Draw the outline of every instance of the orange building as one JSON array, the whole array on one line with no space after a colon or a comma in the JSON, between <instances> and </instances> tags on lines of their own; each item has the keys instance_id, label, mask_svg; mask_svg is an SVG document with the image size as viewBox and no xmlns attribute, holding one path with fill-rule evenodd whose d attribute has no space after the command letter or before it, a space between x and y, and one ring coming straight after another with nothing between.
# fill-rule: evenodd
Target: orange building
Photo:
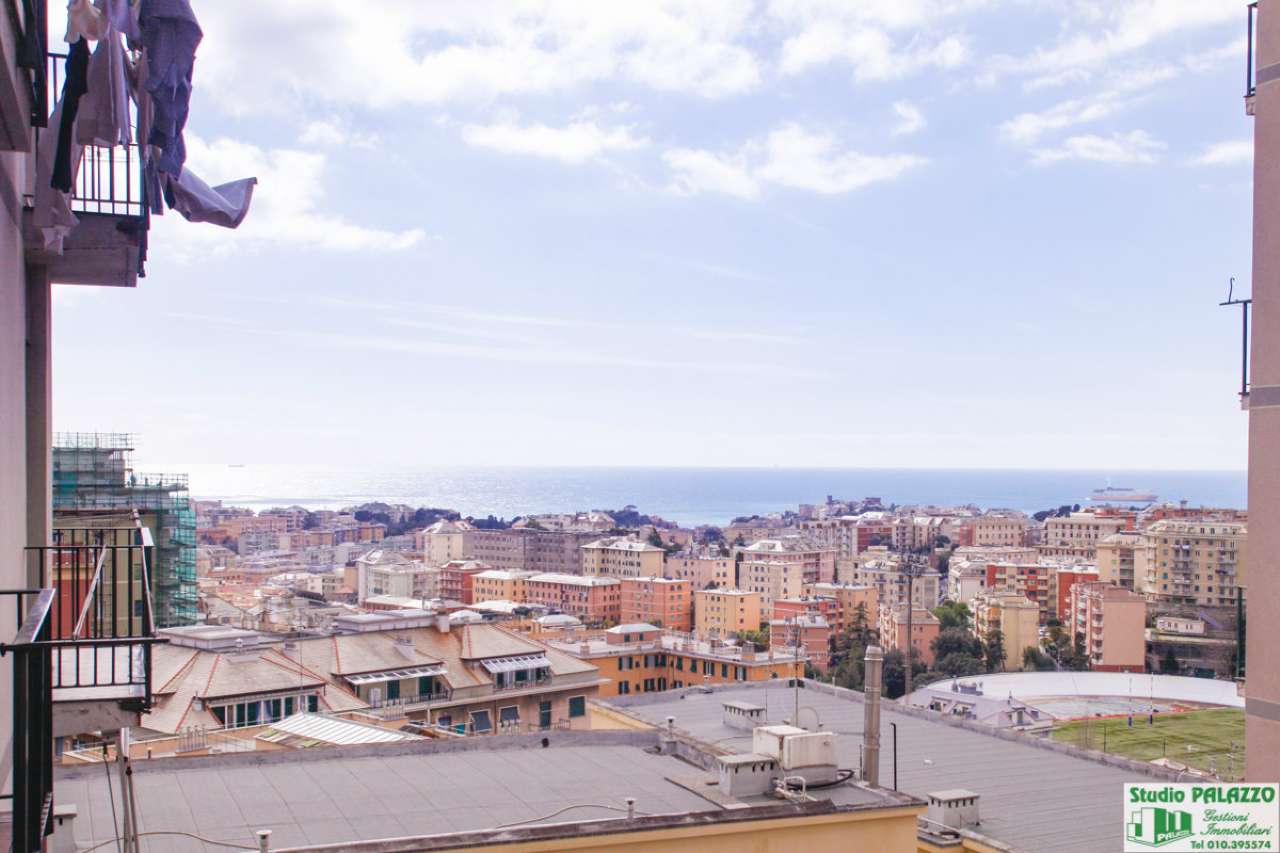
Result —
<instances>
[{"instance_id":1,"label":"orange building","mask_svg":"<svg viewBox=\"0 0 1280 853\"><path fill-rule=\"evenodd\" d=\"M621 585L619 579L597 576L584 576L555 573L540 573L525 580L526 604L545 607L553 612L573 615L589 625L614 625L621 619Z\"/></svg>"},{"instance_id":2,"label":"orange building","mask_svg":"<svg viewBox=\"0 0 1280 853\"><path fill-rule=\"evenodd\" d=\"M811 665L819 671L825 671L829 668L833 628L826 618L816 613L794 613L784 618L776 618L770 621L770 649L778 654L800 649Z\"/></svg>"},{"instance_id":3,"label":"orange building","mask_svg":"<svg viewBox=\"0 0 1280 853\"><path fill-rule=\"evenodd\" d=\"M1111 584L1095 582L1091 583L1078 583L1071 588L1067 624L1074 633L1082 635L1092 671L1143 672L1145 668L1145 640L1146 600L1143 595Z\"/></svg>"},{"instance_id":4,"label":"orange building","mask_svg":"<svg viewBox=\"0 0 1280 853\"><path fill-rule=\"evenodd\" d=\"M648 623L675 631L687 633L692 630L692 590L689 580L651 577L623 578L620 583L621 601L621 623Z\"/></svg>"},{"instance_id":5,"label":"orange building","mask_svg":"<svg viewBox=\"0 0 1280 853\"><path fill-rule=\"evenodd\" d=\"M929 610L922 608L915 608L911 616L911 643L919 657L928 666L932 666L934 659L932 643L940 632L940 622ZM907 632L907 611L905 604L897 607L881 606L879 625L880 638L886 649L897 649L905 651L908 645Z\"/></svg>"},{"instance_id":6,"label":"orange building","mask_svg":"<svg viewBox=\"0 0 1280 853\"><path fill-rule=\"evenodd\" d=\"M635 693L659 691L706 684L745 682L790 678L803 674L803 651L798 662L789 650L762 652L714 641L699 641L674 635L647 624L621 624L587 640L542 640L548 645L598 667L600 677L610 679L599 687L601 698Z\"/></svg>"},{"instance_id":7,"label":"orange building","mask_svg":"<svg viewBox=\"0 0 1280 853\"><path fill-rule=\"evenodd\" d=\"M736 635L739 631L760 629L762 623L761 602L761 593L735 589L717 589L697 590L694 595L695 634L701 639L725 639Z\"/></svg>"},{"instance_id":8,"label":"orange building","mask_svg":"<svg viewBox=\"0 0 1280 853\"><path fill-rule=\"evenodd\" d=\"M439 596L446 600L458 601L466 606L475 602L474 592L475 576L481 573L492 569L491 565L475 560L452 560L439 568Z\"/></svg>"}]
</instances>

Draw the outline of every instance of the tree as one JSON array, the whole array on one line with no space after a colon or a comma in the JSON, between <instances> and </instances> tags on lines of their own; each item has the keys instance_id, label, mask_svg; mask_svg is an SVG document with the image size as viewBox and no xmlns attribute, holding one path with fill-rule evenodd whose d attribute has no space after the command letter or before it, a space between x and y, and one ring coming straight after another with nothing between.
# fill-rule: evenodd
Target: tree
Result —
<instances>
[{"instance_id":1,"label":"tree","mask_svg":"<svg viewBox=\"0 0 1280 853\"><path fill-rule=\"evenodd\" d=\"M648 538L648 543L656 547L662 548L664 547L664 543L657 529L653 528Z\"/></svg>"},{"instance_id":2,"label":"tree","mask_svg":"<svg viewBox=\"0 0 1280 853\"><path fill-rule=\"evenodd\" d=\"M1001 671L1005 668L1006 658L1005 640L1003 633L999 627L992 627L984 637L986 649L985 659L987 670L993 672Z\"/></svg>"},{"instance_id":3,"label":"tree","mask_svg":"<svg viewBox=\"0 0 1280 853\"><path fill-rule=\"evenodd\" d=\"M905 693L905 673L906 657L900 649L893 649L885 654L883 666L883 694L885 698L892 699L900 698ZM920 658L919 653L912 649L911 660L913 681L918 684L917 676L926 672L927 668Z\"/></svg>"},{"instance_id":4,"label":"tree","mask_svg":"<svg viewBox=\"0 0 1280 853\"><path fill-rule=\"evenodd\" d=\"M954 652L938 660L936 667L939 672L946 676L953 677L963 677L981 674L986 670L982 659L965 653Z\"/></svg>"},{"instance_id":5,"label":"tree","mask_svg":"<svg viewBox=\"0 0 1280 853\"><path fill-rule=\"evenodd\" d=\"M951 627L943 630L932 640L931 647L935 660L940 660L954 654L958 654L978 659L982 658L984 651L981 641L967 630L959 627Z\"/></svg>"},{"instance_id":6,"label":"tree","mask_svg":"<svg viewBox=\"0 0 1280 853\"><path fill-rule=\"evenodd\" d=\"M1027 646L1023 652L1023 666L1024 670L1045 671L1052 671L1056 668L1053 659L1034 646Z\"/></svg>"},{"instance_id":7,"label":"tree","mask_svg":"<svg viewBox=\"0 0 1280 853\"><path fill-rule=\"evenodd\" d=\"M757 630L741 630L735 633L737 638L741 643L751 643L759 651L764 651L769 649L770 645L770 631L767 625Z\"/></svg>"},{"instance_id":8,"label":"tree","mask_svg":"<svg viewBox=\"0 0 1280 853\"><path fill-rule=\"evenodd\" d=\"M968 629L971 625L972 617L971 611L965 603L947 600L932 610L934 616L939 620L941 629L954 628Z\"/></svg>"},{"instance_id":9,"label":"tree","mask_svg":"<svg viewBox=\"0 0 1280 853\"><path fill-rule=\"evenodd\" d=\"M1167 649L1160 662L1160 672L1164 674L1178 674L1181 670L1181 666L1173 648Z\"/></svg>"},{"instance_id":10,"label":"tree","mask_svg":"<svg viewBox=\"0 0 1280 853\"><path fill-rule=\"evenodd\" d=\"M866 602L859 602L855 606L847 632L851 640L850 646L856 645L864 648L872 643L873 631L870 626Z\"/></svg>"}]
</instances>

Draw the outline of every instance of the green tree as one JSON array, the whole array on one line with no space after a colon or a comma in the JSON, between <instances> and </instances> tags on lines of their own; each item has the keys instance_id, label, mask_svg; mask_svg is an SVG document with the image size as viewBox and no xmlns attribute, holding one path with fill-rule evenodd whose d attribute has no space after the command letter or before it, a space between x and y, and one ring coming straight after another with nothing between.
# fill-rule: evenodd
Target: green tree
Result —
<instances>
[{"instance_id":1,"label":"green tree","mask_svg":"<svg viewBox=\"0 0 1280 853\"><path fill-rule=\"evenodd\" d=\"M1027 646L1023 652L1023 669L1030 671L1052 671L1056 668L1053 659L1037 648L1033 646Z\"/></svg>"},{"instance_id":2,"label":"green tree","mask_svg":"<svg viewBox=\"0 0 1280 853\"><path fill-rule=\"evenodd\" d=\"M963 677L981 674L986 670L983 659L961 652L953 652L940 659L936 664L936 669L945 676L954 677Z\"/></svg>"},{"instance_id":3,"label":"green tree","mask_svg":"<svg viewBox=\"0 0 1280 853\"><path fill-rule=\"evenodd\" d=\"M652 529L648 539L649 544L659 548L664 548L664 543L657 529Z\"/></svg>"},{"instance_id":4,"label":"green tree","mask_svg":"<svg viewBox=\"0 0 1280 853\"><path fill-rule=\"evenodd\" d=\"M757 630L741 630L735 633L737 638L741 643L749 643L753 644L757 651L765 651L769 649L770 645L770 633L769 628L767 625Z\"/></svg>"},{"instance_id":5,"label":"green tree","mask_svg":"<svg viewBox=\"0 0 1280 853\"><path fill-rule=\"evenodd\" d=\"M972 623L972 613L965 603L948 600L943 602L932 611L934 616L939 620L941 629L955 628L968 629Z\"/></svg>"},{"instance_id":6,"label":"green tree","mask_svg":"<svg viewBox=\"0 0 1280 853\"><path fill-rule=\"evenodd\" d=\"M900 698L905 692L906 657L901 650L893 649L885 654L883 666L883 694L886 698L893 699ZM912 649L911 660L914 686L920 684L919 676L926 672L927 668L921 659L919 653Z\"/></svg>"},{"instance_id":7,"label":"green tree","mask_svg":"<svg viewBox=\"0 0 1280 853\"><path fill-rule=\"evenodd\" d=\"M1167 649L1160 662L1160 672L1164 674L1178 674L1181 670L1181 666L1173 649Z\"/></svg>"},{"instance_id":8,"label":"green tree","mask_svg":"<svg viewBox=\"0 0 1280 853\"><path fill-rule=\"evenodd\" d=\"M932 640L931 647L935 660L940 660L954 654L958 654L980 659L984 652L981 641L967 630L957 627L951 627L943 630Z\"/></svg>"},{"instance_id":9,"label":"green tree","mask_svg":"<svg viewBox=\"0 0 1280 853\"><path fill-rule=\"evenodd\" d=\"M1005 667L1006 660L1005 638L999 627L993 627L985 635L985 660L987 671L994 672L1002 671Z\"/></svg>"}]
</instances>

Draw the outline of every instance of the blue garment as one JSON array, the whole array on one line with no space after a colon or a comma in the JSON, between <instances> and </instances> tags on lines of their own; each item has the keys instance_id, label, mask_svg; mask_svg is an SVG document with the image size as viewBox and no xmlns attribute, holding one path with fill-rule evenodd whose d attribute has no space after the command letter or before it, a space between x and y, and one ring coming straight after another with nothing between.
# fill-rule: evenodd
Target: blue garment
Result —
<instances>
[{"instance_id":1,"label":"blue garment","mask_svg":"<svg viewBox=\"0 0 1280 853\"><path fill-rule=\"evenodd\" d=\"M139 19L143 46L147 53L149 74L143 86L151 96L154 107L154 118L147 143L162 149L156 165L159 171L176 176L181 174L186 155L183 133L189 110L195 52L202 38L202 31L187 0L141 0Z\"/></svg>"},{"instance_id":2,"label":"blue garment","mask_svg":"<svg viewBox=\"0 0 1280 853\"><path fill-rule=\"evenodd\" d=\"M90 56L87 41L82 37L71 46L65 64L65 77L61 101L62 109L58 130L57 144L50 185L63 193L71 193L74 179L72 163L73 155L73 135L79 104L88 87L87 79Z\"/></svg>"}]
</instances>

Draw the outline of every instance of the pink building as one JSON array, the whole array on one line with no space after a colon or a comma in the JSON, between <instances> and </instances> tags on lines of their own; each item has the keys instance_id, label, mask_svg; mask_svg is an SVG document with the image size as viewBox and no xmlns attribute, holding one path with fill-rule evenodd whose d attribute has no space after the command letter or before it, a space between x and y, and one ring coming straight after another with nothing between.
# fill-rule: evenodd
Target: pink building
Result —
<instances>
[{"instance_id":1,"label":"pink building","mask_svg":"<svg viewBox=\"0 0 1280 853\"><path fill-rule=\"evenodd\" d=\"M911 615L911 638L910 643L926 666L932 666L934 659L932 643L940 631L940 622L929 610L922 608L915 608ZM906 604L896 607L881 605L880 612L879 631L882 642L886 650L899 649L905 653L908 646L908 623Z\"/></svg>"},{"instance_id":2,"label":"pink building","mask_svg":"<svg viewBox=\"0 0 1280 853\"><path fill-rule=\"evenodd\" d=\"M575 616L588 625L613 625L621 620L621 583L618 579L598 576L584 576L555 573L543 573L526 578L525 585L527 604L541 606L553 611Z\"/></svg>"},{"instance_id":3,"label":"pink building","mask_svg":"<svg viewBox=\"0 0 1280 853\"><path fill-rule=\"evenodd\" d=\"M1081 582L1071 588L1066 624L1074 634L1083 635L1085 648L1092 669L1096 671L1125 672L1143 672L1145 668L1145 632L1146 600L1142 595L1115 585L1098 582Z\"/></svg>"},{"instance_id":4,"label":"pink building","mask_svg":"<svg viewBox=\"0 0 1280 853\"><path fill-rule=\"evenodd\" d=\"M675 631L687 633L692 630L692 588L688 580L650 577L624 578L620 580L621 604L621 623L649 623Z\"/></svg>"},{"instance_id":5,"label":"pink building","mask_svg":"<svg viewBox=\"0 0 1280 853\"><path fill-rule=\"evenodd\" d=\"M834 628L822 616L814 614L789 615L786 619L776 618L770 621L770 648L777 653L786 653L800 648L812 667L824 672L829 666L832 633Z\"/></svg>"}]
</instances>

